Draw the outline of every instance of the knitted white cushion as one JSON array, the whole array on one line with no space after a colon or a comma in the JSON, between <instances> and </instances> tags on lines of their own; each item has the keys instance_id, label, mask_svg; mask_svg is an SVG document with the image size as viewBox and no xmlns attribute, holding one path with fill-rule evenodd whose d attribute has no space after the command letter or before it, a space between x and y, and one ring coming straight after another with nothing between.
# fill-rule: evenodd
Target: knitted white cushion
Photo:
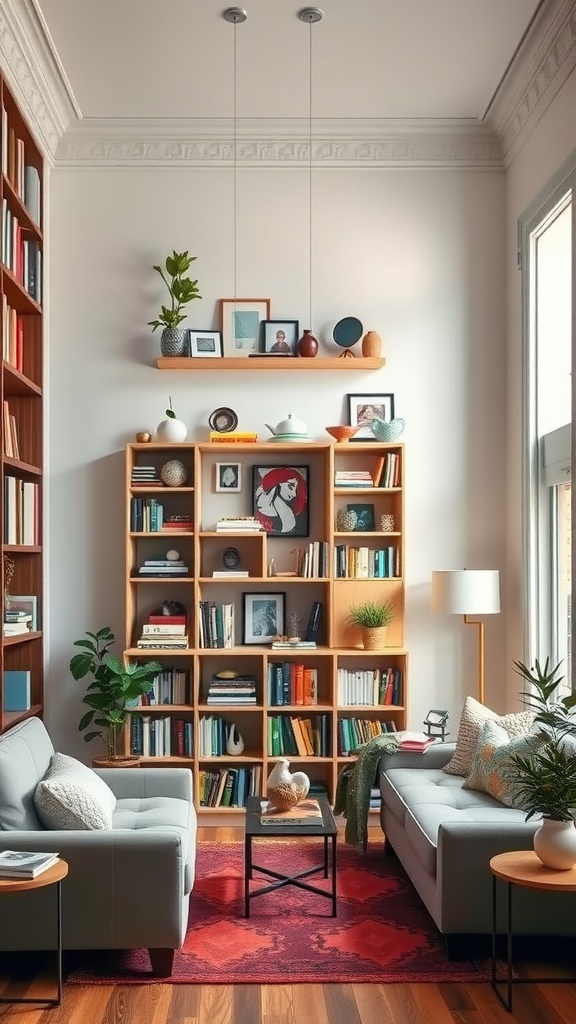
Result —
<instances>
[{"instance_id":1,"label":"knitted white cushion","mask_svg":"<svg viewBox=\"0 0 576 1024\"><path fill-rule=\"evenodd\" d=\"M108 830L112 828L112 817L116 804L116 797L110 788L96 773L76 759L65 754L55 753L46 774L36 787L34 800L37 812L45 828L52 830Z\"/></svg>"},{"instance_id":2,"label":"knitted white cushion","mask_svg":"<svg viewBox=\"0 0 576 1024\"><path fill-rule=\"evenodd\" d=\"M465 701L459 724L455 751L453 756L443 769L445 773L461 776L467 776L471 769L473 757L479 742L481 731L487 720L493 720L507 732L510 738L526 735L531 732L535 714L527 711L500 716L468 695Z\"/></svg>"}]
</instances>

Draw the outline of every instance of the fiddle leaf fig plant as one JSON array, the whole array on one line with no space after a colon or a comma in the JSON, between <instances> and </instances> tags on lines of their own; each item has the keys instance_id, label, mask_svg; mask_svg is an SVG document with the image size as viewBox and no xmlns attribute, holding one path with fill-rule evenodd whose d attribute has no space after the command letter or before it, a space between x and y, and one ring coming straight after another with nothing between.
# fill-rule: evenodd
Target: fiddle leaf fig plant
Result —
<instances>
[{"instance_id":1,"label":"fiddle leaf fig plant","mask_svg":"<svg viewBox=\"0 0 576 1024\"><path fill-rule=\"evenodd\" d=\"M154 332L158 327L169 328L176 328L185 319L184 306L193 300L201 298L198 288L198 281L186 276L191 264L197 257L192 256L186 251L179 253L173 251L172 255L166 258L164 266L154 265L153 269L159 273L168 289L171 301L170 307L162 305L160 313L157 318L149 322Z\"/></svg>"},{"instance_id":2,"label":"fiddle leaf fig plant","mask_svg":"<svg viewBox=\"0 0 576 1024\"><path fill-rule=\"evenodd\" d=\"M92 675L82 702L90 708L82 717L78 727L81 732L93 725L98 728L86 732L84 738L87 743L98 736L104 741L110 759L118 759L118 740L130 712L129 704L150 691L156 675L162 671L162 666L157 661L149 661L144 664L133 663L125 665L109 653L109 649L115 642L115 637L109 627L104 627L95 633L86 631L85 638L75 641L74 645L83 649L81 653L74 655L70 662L70 671L76 681Z\"/></svg>"}]
</instances>

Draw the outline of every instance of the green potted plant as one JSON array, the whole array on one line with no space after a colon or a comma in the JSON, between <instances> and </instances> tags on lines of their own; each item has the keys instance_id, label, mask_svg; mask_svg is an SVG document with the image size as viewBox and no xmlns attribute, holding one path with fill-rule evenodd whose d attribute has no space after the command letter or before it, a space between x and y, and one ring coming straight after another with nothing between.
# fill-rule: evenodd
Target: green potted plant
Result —
<instances>
[{"instance_id":1,"label":"green potted plant","mask_svg":"<svg viewBox=\"0 0 576 1024\"><path fill-rule=\"evenodd\" d=\"M510 756L511 767L508 771L508 777L514 786L518 803L526 812L526 821L538 813L543 816L542 824L534 836L534 850L546 866L559 869L568 869L576 863L576 830L574 826L576 815L576 746L567 739L576 735L576 722L573 712L576 702L576 695L570 694L558 699L556 692L564 677L559 676L560 664L551 668L547 658L543 668L537 659L532 669L520 662L514 662L515 670L529 684L529 690L520 694L526 706L535 712L534 726L538 729L534 739L534 752L527 755L514 754Z\"/></svg>"},{"instance_id":2,"label":"green potted plant","mask_svg":"<svg viewBox=\"0 0 576 1024\"><path fill-rule=\"evenodd\" d=\"M86 631L85 638L75 641L73 645L84 649L70 660L70 670L73 677L77 681L91 674L92 678L82 702L90 707L81 719L78 728L82 732L94 726L83 736L87 743L98 736L105 742L107 758L95 758L93 763L121 765L127 762L137 763L138 757L126 758L118 754L118 742L130 712L129 704L151 690L155 676L162 671L162 666L157 661L149 661L144 664L123 664L109 653L109 649L115 642L115 637L108 626L94 633Z\"/></svg>"},{"instance_id":3,"label":"green potted plant","mask_svg":"<svg viewBox=\"0 0 576 1024\"><path fill-rule=\"evenodd\" d=\"M349 624L360 629L364 649L379 649L385 646L387 628L394 619L396 614L396 608L393 599L385 601L371 600L356 604L351 606L348 619Z\"/></svg>"},{"instance_id":4,"label":"green potted plant","mask_svg":"<svg viewBox=\"0 0 576 1024\"><path fill-rule=\"evenodd\" d=\"M188 251L180 253L174 252L166 258L164 267L155 264L152 268L158 272L167 286L171 302L170 306L162 305L160 313L157 318L149 322L154 331L159 327L163 327L161 339L161 351L163 356L184 356L188 355L187 332L178 326L185 319L184 306L193 300L201 298L198 288L198 281L186 276L191 264L197 257L190 256Z\"/></svg>"}]
</instances>

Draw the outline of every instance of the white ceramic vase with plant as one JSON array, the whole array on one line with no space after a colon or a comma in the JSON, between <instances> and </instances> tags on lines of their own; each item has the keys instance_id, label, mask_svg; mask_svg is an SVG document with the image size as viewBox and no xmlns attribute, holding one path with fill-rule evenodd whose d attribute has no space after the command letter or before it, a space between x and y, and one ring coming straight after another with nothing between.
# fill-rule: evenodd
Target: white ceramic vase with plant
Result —
<instances>
[{"instance_id":1,"label":"white ceramic vase with plant","mask_svg":"<svg viewBox=\"0 0 576 1024\"><path fill-rule=\"evenodd\" d=\"M169 397L169 407L166 411L166 419L158 423L156 440L163 442L176 443L182 443L187 438L187 427L181 420L177 419L172 407L172 399Z\"/></svg>"},{"instance_id":2,"label":"white ceramic vase with plant","mask_svg":"<svg viewBox=\"0 0 576 1024\"><path fill-rule=\"evenodd\" d=\"M198 281L186 276L191 264L196 258L189 255L188 251L180 253L174 252L166 258L164 267L157 265L153 267L160 275L168 288L171 304L167 306L162 305L159 316L149 323L154 332L158 327L163 327L161 338L161 354L167 357L179 357L188 355L188 332L178 326L185 319L184 306L193 300L201 298L198 289Z\"/></svg>"}]
</instances>

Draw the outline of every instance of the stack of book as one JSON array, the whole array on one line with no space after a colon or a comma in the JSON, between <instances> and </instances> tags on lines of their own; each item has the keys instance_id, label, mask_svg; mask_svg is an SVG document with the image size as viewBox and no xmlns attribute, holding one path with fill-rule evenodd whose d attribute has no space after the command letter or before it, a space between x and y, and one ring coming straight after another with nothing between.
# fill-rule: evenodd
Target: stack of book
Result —
<instances>
[{"instance_id":1,"label":"stack of book","mask_svg":"<svg viewBox=\"0 0 576 1024\"><path fill-rule=\"evenodd\" d=\"M142 650L153 649L188 649L188 638L186 616L162 616L150 615L148 622L143 625L141 637L137 640L137 648Z\"/></svg>"},{"instance_id":2,"label":"stack of book","mask_svg":"<svg viewBox=\"0 0 576 1024\"><path fill-rule=\"evenodd\" d=\"M370 488L374 486L373 478L369 471L359 470L335 470L334 483L336 488L340 488L344 487L351 488L369 487Z\"/></svg>"},{"instance_id":3,"label":"stack of book","mask_svg":"<svg viewBox=\"0 0 576 1024\"><path fill-rule=\"evenodd\" d=\"M189 576L189 568L182 559L174 560L163 559L156 560L147 560L139 567L138 572L139 575L146 578L174 578Z\"/></svg>"},{"instance_id":4,"label":"stack of book","mask_svg":"<svg viewBox=\"0 0 576 1024\"><path fill-rule=\"evenodd\" d=\"M211 680L207 698L207 705L256 705L256 682L253 676L239 675L229 678L222 678L218 675L214 675Z\"/></svg>"},{"instance_id":5,"label":"stack of book","mask_svg":"<svg viewBox=\"0 0 576 1024\"><path fill-rule=\"evenodd\" d=\"M235 533L248 532L262 532L264 528L261 522L252 516L222 517L217 521L216 528L216 532L231 532Z\"/></svg>"},{"instance_id":6,"label":"stack of book","mask_svg":"<svg viewBox=\"0 0 576 1024\"><path fill-rule=\"evenodd\" d=\"M194 527L192 514L190 513L180 515L169 515L164 518L162 527L164 530L183 531L191 531Z\"/></svg>"},{"instance_id":7,"label":"stack of book","mask_svg":"<svg viewBox=\"0 0 576 1024\"><path fill-rule=\"evenodd\" d=\"M319 802L316 798L306 798L288 810L280 811L269 803L260 813L260 824L277 827L282 825L289 826L322 826L323 822L322 813Z\"/></svg>"},{"instance_id":8,"label":"stack of book","mask_svg":"<svg viewBox=\"0 0 576 1024\"><path fill-rule=\"evenodd\" d=\"M24 611L19 611L6 609L4 620L4 636L7 637L23 634L32 631L32 614Z\"/></svg>"},{"instance_id":9,"label":"stack of book","mask_svg":"<svg viewBox=\"0 0 576 1024\"><path fill-rule=\"evenodd\" d=\"M131 472L131 487L162 487L163 484L158 474L157 468L153 466L133 466Z\"/></svg>"},{"instance_id":10,"label":"stack of book","mask_svg":"<svg viewBox=\"0 0 576 1024\"><path fill-rule=\"evenodd\" d=\"M405 730L399 734L399 749L402 750L417 752L422 752L437 741L437 737L433 737L423 732L412 732Z\"/></svg>"},{"instance_id":11,"label":"stack of book","mask_svg":"<svg viewBox=\"0 0 576 1024\"><path fill-rule=\"evenodd\" d=\"M5 850L0 853L0 877L27 879L33 879L55 864L58 858L58 853L45 853Z\"/></svg>"},{"instance_id":12,"label":"stack of book","mask_svg":"<svg viewBox=\"0 0 576 1024\"><path fill-rule=\"evenodd\" d=\"M221 433L217 431L210 431L209 439L211 443L253 443L257 441L258 436L256 432L239 432L237 431Z\"/></svg>"}]
</instances>

